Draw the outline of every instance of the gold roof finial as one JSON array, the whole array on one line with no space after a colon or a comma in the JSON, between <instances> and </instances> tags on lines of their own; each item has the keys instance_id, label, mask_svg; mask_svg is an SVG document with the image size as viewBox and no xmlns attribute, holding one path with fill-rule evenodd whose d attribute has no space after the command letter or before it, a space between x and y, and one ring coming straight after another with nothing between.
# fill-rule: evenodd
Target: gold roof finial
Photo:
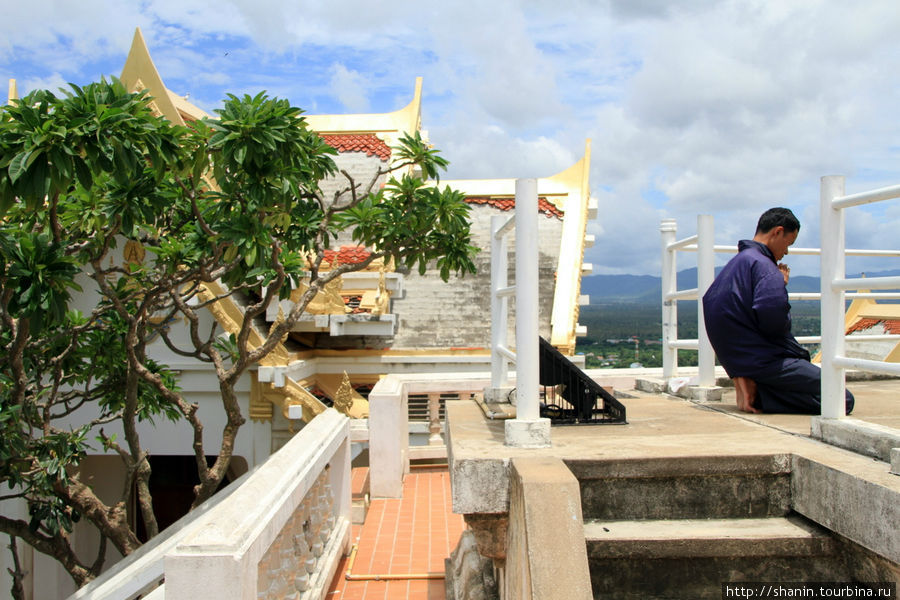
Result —
<instances>
[{"instance_id":1,"label":"gold roof finial","mask_svg":"<svg viewBox=\"0 0 900 600\"><path fill-rule=\"evenodd\" d=\"M16 79L9 79L8 96L8 104L12 105L19 100L17 85Z\"/></svg>"},{"instance_id":2,"label":"gold roof finial","mask_svg":"<svg viewBox=\"0 0 900 600\"><path fill-rule=\"evenodd\" d=\"M333 405L335 409L344 414L350 416L350 410L353 404L354 398L354 392L348 375L346 371L344 371L342 381L335 395Z\"/></svg>"}]
</instances>

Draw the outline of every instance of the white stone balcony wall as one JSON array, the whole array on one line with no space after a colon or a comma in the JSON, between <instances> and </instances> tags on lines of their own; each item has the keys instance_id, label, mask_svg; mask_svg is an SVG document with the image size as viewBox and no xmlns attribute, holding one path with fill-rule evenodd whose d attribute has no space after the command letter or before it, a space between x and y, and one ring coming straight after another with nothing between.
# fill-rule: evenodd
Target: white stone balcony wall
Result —
<instances>
[{"instance_id":1,"label":"white stone balcony wall","mask_svg":"<svg viewBox=\"0 0 900 600\"><path fill-rule=\"evenodd\" d=\"M223 499L215 498L171 527L177 531L168 530L94 582L70 596L70 600L86 598L127 600L138 597L172 600L215 598L219 600L252 600L274 598L298 600L320 600L325 597L342 556L350 550L350 419L331 408L312 420L277 453L233 485L239 486Z\"/></svg>"}]
</instances>

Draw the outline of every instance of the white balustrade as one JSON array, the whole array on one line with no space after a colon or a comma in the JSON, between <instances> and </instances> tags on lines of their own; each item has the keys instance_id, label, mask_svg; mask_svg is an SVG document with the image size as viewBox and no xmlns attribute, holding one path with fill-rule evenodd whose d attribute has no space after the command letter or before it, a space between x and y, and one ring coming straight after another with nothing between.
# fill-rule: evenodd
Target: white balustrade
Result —
<instances>
[{"instance_id":1,"label":"white balustrade","mask_svg":"<svg viewBox=\"0 0 900 600\"><path fill-rule=\"evenodd\" d=\"M822 177L820 200L820 224L822 248L790 248L791 255L820 255L821 271L821 293L789 293L790 300L821 300L821 336L804 336L797 338L800 343L821 343L822 361L822 417L836 418L844 416L845 379L843 370L851 368L900 376L900 364L849 358L844 356L845 324L844 308L846 299L899 299L900 292L873 292L869 290L900 288L900 277L845 278L845 256L900 257L900 250L870 249L845 249L845 208L900 197L900 185L851 195L844 195L844 178L840 176ZM712 216L699 215L696 235L677 241L677 225L674 219L663 219L660 228L662 243L662 306L663 374L666 379L677 376L677 350L698 350L699 385L713 385L715 358L708 340L703 319L702 298L714 279L714 253L737 253L736 246L714 244L714 225ZM677 301L698 300L698 339L679 339L677 325ZM677 252L698 252L698 288L677 290ZM853 335L855 341L891 340L900 339L899 335L886 334L882 335Z\"/></svg>"},{"instance_id":2,"label":"white balustrade","mask_svg":"<svg viewBox=\"0 0 900 600\"><path fill-rule=\"evenodd\" d=\"M284 446L253 471L245 475L69 598L73 600L115 600L149 597L174 600L206 598L250 600L272 598L290 598L294 600L319 600L325 597L340 560L350 547L350 459L349 418L330 408L312 420Z\"/></svg>"}]
</instances>

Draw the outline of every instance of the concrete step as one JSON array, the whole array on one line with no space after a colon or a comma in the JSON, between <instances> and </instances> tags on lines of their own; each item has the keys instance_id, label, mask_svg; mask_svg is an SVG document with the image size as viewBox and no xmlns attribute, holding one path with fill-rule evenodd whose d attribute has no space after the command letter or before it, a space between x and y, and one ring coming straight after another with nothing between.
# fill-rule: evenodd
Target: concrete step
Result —
<instances>
[{"instance_id":1,"label":"concrete step","mask_svg":"<svg viewBox=\"0 0 900 600\"><path fill-rule=\"evenodd\" d=\"M369 467L356 467L351 469L351 519L353 524L363 524L365 521L370 503L370 488Z\"/></svg>"},{"instance_id":2,"label":"concrete step","mask_svg":"<svg viewBox=\"0 0 900 600\"><path fill-rule=\"evenodd\" d=\"M790 582L847 580L847 570L837 550L837 543L826 531L798 516L787 517L735 519L629 520L590 520L585 522L585 533L594 597L608 599L665 598L721 598L723 582Z\"/></svg>"},{"instance_id":3,"label":"concrete step","mask_svg":"<svg viewBox=\"0 0 900 600\"><path fill-rule=\"evenodd\" d=\"M568 465L580 482L582 508L585 519L628 520L667 519L722 519L779 517L789 514L791 504L790 459L782 454L772 456L682 457L618 461L614 460L568 461Z\"/></svg>"}]
</instances>

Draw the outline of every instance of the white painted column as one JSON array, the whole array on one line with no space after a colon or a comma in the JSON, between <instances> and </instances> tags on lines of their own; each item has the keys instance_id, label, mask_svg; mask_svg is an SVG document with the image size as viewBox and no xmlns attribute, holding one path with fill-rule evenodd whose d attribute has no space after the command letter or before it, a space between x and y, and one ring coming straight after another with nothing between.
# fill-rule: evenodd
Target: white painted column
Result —
<instances>
[{"instance_id":1,"label":"white painted column","mask_svg":"<svg viewBox=\"0 0 900 600\"><path fill-rule=\"evenodd\" d=\"M491 368L491 385L493 389L498 389L508 386L508 359L497 349L507 346L508 314L508 297L500 295L500 291L508 286L508 252L506 235L499 232L508 220L506 215L494 215L491 219L491 338L492 347Z\"/></svg>"},{"instance_id":2,"label":"white painted column","mask_svg":"<svg viewBox=\"0 0 900 600\"><path fill-rule=\"evenodd\" d=\"M844 210L833 208L833 200L846 194L844 176L825 176L821 178L820 197L821 260L820 267L821 289L821 331L822 375L821 380L822 418L840 418L845 416L845 374L843 369L834 364L835 356L844 356L844 290L833 290L832 284L835 280L845 278L845 241Z\"/></svg>"},{"instance_id":3,"label":"white painted column","mask_svg":"<svg viewBox=\"0 0 900 600\"><path fill-rule=\"evenodd\" d=\"M715 276L714 257L714 221L712 215L698 215L698 222L697 226L698 238L698 347L699 382L700 386L710 387L715 385L715 355L706 330L702 300L703 296L712 284Z\"/></svg>"},{"instance_id":4,"label":"white painted column","mask_svg":"<svg viewBox=\"0 0 900 600\"><path fill-rule=\"evenodd\" d=\"M668 250L668 246L676 241L677 226L675 219L663 219L660 226L662 250L662 350L663 364L663 376L666 380L677 375L677 349L670 347L671 343L677 340L677 301L667 299L667 295L676 291L677 282L675 253Z\"/></svg>"},{"instance_id":5,"label":"white painted column","mask_svg":"<svg viewBox=\"0 0 900 600\"><path fill-rule=\"evenodd\" d=\"M546 447L550 445L550 420L539 416L539 362L538 245L538 207L536 179L517 179L516 184L516 395L517 415L515 419L505 421L505 442L507 446L526 447Z\"/></svg>"},{"instance_id":6,"label":"white painted column","mask_svg":"<svg viewBox=\"0 0 900 600\"><path fill-rule=\"evenodd\" d=\"M370 409L369 426L370 494L376 498L400 498L402 494L403 480L409 469L409 445L408 394L401 381L394 376L388 375L377 383L368 396Z\"/></svg>"}]
</instances>

